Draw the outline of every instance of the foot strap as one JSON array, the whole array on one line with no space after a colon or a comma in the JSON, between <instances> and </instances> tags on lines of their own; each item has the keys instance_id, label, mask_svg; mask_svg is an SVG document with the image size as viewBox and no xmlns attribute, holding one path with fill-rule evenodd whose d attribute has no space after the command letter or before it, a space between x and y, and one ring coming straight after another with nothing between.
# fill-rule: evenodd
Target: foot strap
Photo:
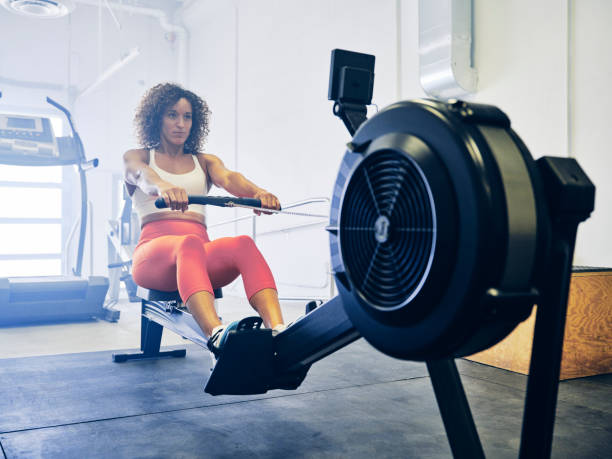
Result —
<instances>
[{"instance_id":1,"label":"foot strap","mask_svg":"<svg viewBox=\"0 0 612 459\"><path fill-rule=\"evenodd\" d=\"M207 343L207 347L214 355L217 360L220 357L224 346L220 346L217 344L221 339L225 339L221 336L225 333L242 333L247 331L260 330L263 323L262 317L255 316L247 317L241 320L234 326L235 322L229 325L225 328L221 328L210 337ZM231 327L228 331L227 327Z\"/></svg>"},{"instance_id":2,"label":"foot strap","mask_svg":"<svg viewBox=\"0 0 612 459\"><path fill-rule=\"evenodd\" d=\"M251 317L247 317L241 320L240 321L236 329L237 332L248 330L257 330L261 328L263 321L261 317L253 316Z\"/></svg>"}]
</instances>

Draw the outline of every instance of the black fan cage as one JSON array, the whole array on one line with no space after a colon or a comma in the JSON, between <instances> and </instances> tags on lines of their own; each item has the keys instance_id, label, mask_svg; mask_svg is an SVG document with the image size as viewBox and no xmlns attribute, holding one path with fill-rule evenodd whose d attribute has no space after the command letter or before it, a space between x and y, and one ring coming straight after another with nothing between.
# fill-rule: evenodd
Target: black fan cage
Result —
<instances>
[{"instance_id":1,"label":"black fan cage","mask_svg":"<svg viewBox=\"0 0 612 459\"><path fill-rule=\"evenodd\" d=\"M419 166L405 154L390 150L383 150L369 155L356 168L347 187L341 209L340 228L340 246L347 274L353 287L370 306L380 310L394 310L403 307L417 295L425 281L433 260L436 237L436 224L431 191Z\"/></svg>"}]
</instances>

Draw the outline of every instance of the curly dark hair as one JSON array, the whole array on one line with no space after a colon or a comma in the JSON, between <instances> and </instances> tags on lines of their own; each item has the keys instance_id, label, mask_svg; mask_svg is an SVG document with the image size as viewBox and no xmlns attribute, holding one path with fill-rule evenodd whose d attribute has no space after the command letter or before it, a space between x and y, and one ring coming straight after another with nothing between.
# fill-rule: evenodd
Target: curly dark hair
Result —
<instances>
[{"instance_id":1,"label":"curly dark hair","mask_svg":"<svg viewBox=\"0 0 612 459\"><path fill-rule=\"evenodd\" d=\"M188 100L192 107L192 127L184 146L184 153L189 154L199 154L209 132L209 121L210 111L206 102L196 94L173 83L162 83L154 86L145 93L136 111L134 122L138 140L142 147L149 149L160 146L160 136L162 119L167 109L177 103L179 99L184 98Z\"/></svg>"}]
</instances>

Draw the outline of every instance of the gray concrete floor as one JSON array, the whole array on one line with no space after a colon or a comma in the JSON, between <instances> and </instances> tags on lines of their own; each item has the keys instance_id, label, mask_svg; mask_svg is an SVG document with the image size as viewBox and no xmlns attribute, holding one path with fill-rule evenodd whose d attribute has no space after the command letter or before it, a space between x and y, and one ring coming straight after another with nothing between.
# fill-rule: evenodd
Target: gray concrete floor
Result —
<instances>
[{"instance_id":1,"label":"gray concrete floor","mask_svg":"<svg viewBox=\"0 0 612 459\"><path fill-rule=\"evenodd\" d=\"M122 318L115 324L100 322L0 329L0 450L5 458L243 458L279 458L294 457L317 458L447 458L451 456L425 364L401 361L382 355L361 339L315 364L297 391L273 391L259 396L213 396L203 393L210 353L167 332L164 344L187 346L187 358L114 364L110 359L113 350L139 347L139 304L121 303ZM526 380L524 376L459 359L457 363L487 458L517 458ZM612 444L612 375L561 382L553 447L553 458L609 458ZM225 322L253 314L244 299L227 297L219 305ZM301 315L304 302L282 303L288 321Z\"/></svg>"},{"instance_id":2,"label":"gray concrete floor","mask_svg":"<svg viewBox=\"0 0 612 459\"><path fill-rule=\"evenodd\" d=\"M136 348L140 346L140 303L130 303L124 298L114 307L121 312L119 321L115 323L95 320L77 323L0 328L0 359L99 351ZM256 315L244 297L227 296L217 301L218 310L224 322L230 322L247 316ZM283 301L281 305L285 320L290 321L300 316L303 312L305 301ZM185 340L171 332L163 332L162 346L183 344Z\"/></svg>"}]
</instances>

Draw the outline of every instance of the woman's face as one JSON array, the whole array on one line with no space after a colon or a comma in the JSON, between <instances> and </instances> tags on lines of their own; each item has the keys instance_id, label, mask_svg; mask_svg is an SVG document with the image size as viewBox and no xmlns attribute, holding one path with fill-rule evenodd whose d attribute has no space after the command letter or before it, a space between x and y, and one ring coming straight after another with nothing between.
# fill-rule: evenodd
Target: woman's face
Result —
<instances>
[{"instance_id":1,"label":"woman's face","mask_svg":"<svg viewBox=\"0 0 612 459\"><path fill-rule=\"evenodd\" d=\"M162 118L161 137L171 144L178 145L183 145L189 136L192 125L192 107L189 101L184 98L180 98L177 103L167 109Z\"/></svg>"}]
</instances>

